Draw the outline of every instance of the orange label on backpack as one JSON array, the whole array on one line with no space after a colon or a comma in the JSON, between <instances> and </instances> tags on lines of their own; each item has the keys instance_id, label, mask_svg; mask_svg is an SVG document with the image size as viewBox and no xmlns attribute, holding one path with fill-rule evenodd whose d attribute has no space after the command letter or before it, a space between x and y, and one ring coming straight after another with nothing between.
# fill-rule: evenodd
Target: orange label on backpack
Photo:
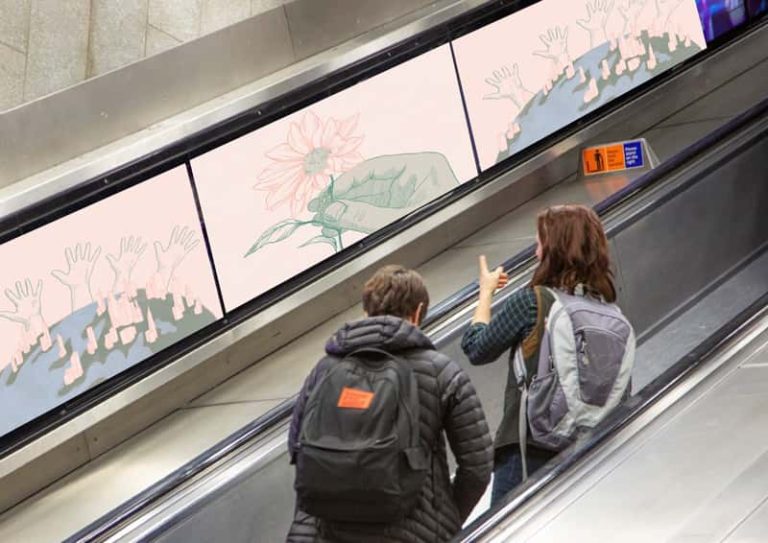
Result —
<instances>
[{"instance_id":1,"label":"orange label on backpack","mask_svg":"<svg viewBox=\"0 0 768 543\"><path fill-rule=\"evenodd\" d=\"M358 409L363 410L369 408L375 393L362 390L346 387L344 387L340 395L337 406L338 408Z\"/></svg>"}]
</instances>

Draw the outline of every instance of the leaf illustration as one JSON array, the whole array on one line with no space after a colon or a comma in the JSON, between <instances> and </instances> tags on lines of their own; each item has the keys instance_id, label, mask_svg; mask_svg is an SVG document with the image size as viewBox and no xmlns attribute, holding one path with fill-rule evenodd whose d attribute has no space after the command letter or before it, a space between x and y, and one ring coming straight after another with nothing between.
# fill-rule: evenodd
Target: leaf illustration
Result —
<instances>
[{"instance_id":1,"label":"leaf illustration","mask_svg":"<svg viewBox=\"0 0 768 543\"><path fill-rule=\"evenodd\" d=\"M245 258L267 245L279 242L285 240L295 232L297 228L306 223L293 219L287 219L276 224L269 228L261 235L244 256Z\"/></svg>"},{"instance_id":2,"label":"leaf illustration","mask_svg":"<svg viewBox=\"0 0 768 543\"><path fill-rule=\"evenodd\" d=\"M334 252L338 252L338 248L336 239L332 237L328 237L324 235L319 235L314 237L300 245L300 247L305 247L310 245L315 244L323 243L331 245L334 251Z\"/></svg>"},{"instance_id":3,"label":"leaf illustration","mask_svg":"<svg viewBox=\"0 0 768 543\"><path fill-rule=\"evenodd\" d=\"M321 231L322 236L333 239L339 234L338 230L326 227L323 227Z\"/></svg>"},{"instance_id":4,"label":"leaf illustration","mask_svg":"<svg viewBox=\"0 0 768 543\"><path fill-rule=\"evenodd\" d=\"M322 210L326 208L333 200L330 192L332 188L330 183L326 188L311 200L309 202L307 207L308 211L313 212L317 212Z\"/></svg>"}]
</instances>

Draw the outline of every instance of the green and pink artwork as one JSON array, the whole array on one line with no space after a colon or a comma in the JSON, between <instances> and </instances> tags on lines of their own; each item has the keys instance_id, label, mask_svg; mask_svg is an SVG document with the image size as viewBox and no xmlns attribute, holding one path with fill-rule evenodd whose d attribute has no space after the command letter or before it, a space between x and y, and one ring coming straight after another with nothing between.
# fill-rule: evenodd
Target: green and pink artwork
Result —
<instances>
[{"instance_id":1,"label":"green and pink artwork","mask_svg":"<svg viewBox=\"0 0 768 543\"><path fill-rule=\"evenodd\" d=\"M180 167L126 190L0 245L0 254L6 264L0 271L0 384L0 404L4 413L0 429L2 435L174 344L223 316L201 231L193 195L185 167Z\"/></svg>"},{"instance_id":2,"label":"green and pink artwork","mask_svg":"<svg viewBox=\"0 0 768 543\"><path fill-rule=\"evenodd\" d=\"M456 40L454 49L469 112L481 167L485 169L524 149L705 49L706 44L699 20L695 0L544 0Z\"/></svg>"},{"instance_id":3,"label":"green and pink artwork","mask_svg":"<svg viewBox=\"0 0 768 543\"><path fill-rule=\"evenodd\" d=\"M292 114L191 161L226 309L233 309L430 202L477 175L468 130L450 49L447 44Z\"/></svg>"}]
</instances>

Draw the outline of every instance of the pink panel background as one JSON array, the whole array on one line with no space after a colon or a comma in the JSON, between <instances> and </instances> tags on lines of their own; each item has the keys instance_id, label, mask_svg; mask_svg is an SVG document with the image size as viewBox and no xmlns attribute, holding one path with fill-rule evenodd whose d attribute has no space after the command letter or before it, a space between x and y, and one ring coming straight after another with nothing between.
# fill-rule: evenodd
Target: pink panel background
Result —
<instances>
[{"instance_id":1,"label":"pink panel background","mask_svg":"<svg viewBox=\"0 0 768 543\"><path fill-rule=\"evenodd\" d=\"M399 153L438 152L446 157L460 183L474 178L477 174L450 51L447 44L290 115L193 160L192 165L226 307L235 308L333 254L331 246L321 244L298 248L302 244L319 233L313 228L302 228L285 241L266 246L248 257L243 256L263 231L291 215L288 206L281 206L271 211L266 208L265 193L253 190L259 174L273 163L266 153L285 142L291 123L301 123L307 111L313 112L322 122L331 118L341 122L358 115L354 135L363 138L357 150L364 159ZM363 234L347 233L342 237L346 246L362 238ZM312 215L305 210L296 218L306 218Z\"/></svg>"},{"instance_id":2,"label":"pink panel background","mask_svg":"<svg viewBox=\"0 0 768 543\"><path fill-rule=\"evenodd\" d=\"M535 4L454 41L454 49L469 112L481 167L485 169L495 164L499 151L506 147L503 136L508 127L509 120L516 116L518 110L510 100L488 100L483 98L495 90L485 80L504 66L518 65L520 77L526 88L535 93L540 90L551 75L551 63L533 52L546 50L540 38L555 27L568 28L567 43L571 58L575 59L590 51L590 34L578 25L577 21L587 19L587 5L596 6L595 0L543 0ZM681 35L689 37L703 49L707 47L698 16L695 0L661 0L660 6L670 18L666 26ZM607 20L605 31L609 38L616 38L623 33L625 22L619 7L626 8L627 0L596 0L614 6ZM628 0L639 9L633 24L639 29L650 29L657 19L654 0Z\"/></svg>"},{"instance_id":3,"label":"pink panel background","mask_svg":"<svg viewBox=\"0 0 768 543\"><path fill-rule=\"evenodd\" d=\"M115 275L106 258L108 254L118 256L122 237L141 236L147 247L133 271L132 280L136 285L143 285L157 269L153 242L160 242L165 248L175 226L191 228L199 243L178 266L175 276L189 286L205 307L218 318L223 316L199 224L199 218L185 167L182 166L53 222L0 246L0 260L6 264L0 268L0 288L15 291L15 283L29 278L33 286L42 279L42 316L50 326L71 314L70 290L50 274L54 270L66 271L65 248L90 242L92 250L102 248L91 278L91 293L110 293ZM0 369L9 364L21 336L22 326L0 318ZM13 311L13 305L4 294L0 298L0 310Z\"/></svg>"}]
</instances>

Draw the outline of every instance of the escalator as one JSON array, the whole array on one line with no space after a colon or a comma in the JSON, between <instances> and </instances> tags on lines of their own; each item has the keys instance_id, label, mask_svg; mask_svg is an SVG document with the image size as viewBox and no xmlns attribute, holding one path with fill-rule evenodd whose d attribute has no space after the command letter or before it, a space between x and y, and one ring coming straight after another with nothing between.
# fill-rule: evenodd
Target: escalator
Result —
<instances>
[{"instance_id":1,"label":"escalator","mask_svg":"<svg viewBox=\"0 0 768 543\"><path fill-rule=\"evenodd\" d=\"M551 472L514 496L473 525L460 536L460 541L584 541L711 541L740 543L764 541L768 521L766 471L768 452L765 430L768 420L765 392L768 388L768 297L764 296L692 353L697 359L697 368L665 392L655 391L660 397L591 452L556 476ZM543 487L546 478L552 482Z\"/></svg>"},{"instance_id":2,"label":"escalator","mask_svg":"<svg viewBox=\"0 0 768 543\"><path fill-rule=\"evenodd\" d=\"M105 383L91 398L49 414L49 432L31 435L21 449L0 459L0 476L7 491L1 501L5 509L32 495L0 518L0 535L32 541L59 540L104 514L71 540L109 539L275 541L281 538L292 511L291 471L284 460L284 425L292 403L280 403L297 389L321 331L356 312L357 284L378 262L396 260L419 268L428 280L433 299L448 298L430 312L427 329L443 352L461 360L457 342L471 311L472 285L449 297L456 287L473 279L475 266L455 264L485 250L493 262L519 252L506 266L521 285L531 270L531 218L541 206L570 200L597 205L611 230L622 302L639 331L652 363L639 366L634 385L644 388L726 318L737 313L762 289L762 283L718 305L719 317L686 328L685 342L670 324L718 285L731 285L734 278L765 277L754 234L746 220L755 210L725 209L739 227L728 234L741 241L735 244L718 239L724 230L704 229L691 248L718 238L717 266L703 265L703 258L674 236L662 244L665 232L697 231L699 214L684 224L671 219L653 233L631 223L665 194L691 193L679 175L716 151L720 139L731 141L754 120L744 117L717 136L679 156L681 149L753 103L766 74L766 27L757 25L741 35L612 105L593 117L588 116L502 164L483 172L475 181L388 226L365 241L228 314L208 336L194 337L159 355L157 364L135 369ZM263 110L256 103L276 95L260 92L239 100L237 112L228 105L215 111L214 118L248 111L206 134L174 143L184 160L243 131L276 118L300 106L397 65L402 60L479 27L517 9L516 3L457 2L414 23L404 42L402 32L387 42L389 49L370 55L375 42L355 51L355 66L333 71L345 62L332 56L324 73L308 70L291 79L275 83L269 91L293 90L282 100L270 101ZM579 146L646 135L667 164L651 176L636 181L632 172L593 180L577 179L573 173ZM62 214L81 197L94 198L168 163L169 151L164 148L119 174L91 180L94 196L78 190L58 195L66 207L49 206L43 214ZM507 368L498 362L490 369L467 368L481 394L492 427L498 424L501 406L496 390ZM671 255L681 267L694 262L707 269L705 275L680 279L672 290L639 287ZM216 385L249 365L253 366L232 379L235 389L263 383L256 402L242 401ZM742 200L728 191L712 197L717 202L762 202L764 195L748 175ZM456 23L452 18L480 5L481 9ZM675 209L667 217L688 217L686 209ZM143 433L148 420L156 420L173 413ZM39 523L41 515L57 522Z\"/></svg>"},{"instance_id":3,"label":"escalator","mask_svg":"<svg viewBox=\"0 0 768 543\"><path fill-rule=\"evenodd\" d=\"M552 513L543 497L553 494L564 503L580 503L569 493L573 477L600 479L604 465L593 458L613 451L617 436L631 443L642 419L655 410L663 411L690 401L708 374L719 374L742 362L731 346L751 333L759 342L747 346L754 351L764 350L763 314L768 286L768 190L763 173L768 165L768 101L764 101L597 205L605 223L616 268L620 303L637 330L639 345L631 400L591 436L560 455L493 510L484 513L459 537L468 540L506 541L527 524L515 520L538 504L539 526L552 526ZM285 437L292 402L287 402L72 537L67 541L278 541L284 536L293 513L292 467L288 465ZM461 360L458 344L471 316L474 287L470 285L435 308L425 329L441 352ZM498 388L507 365L497 361L493 373L477 367L468 369L481 395L492 428L498 423L500 411ZM528 280L534 264L530 248L505 264L511 285L496 297L495 305ZM641 487L642 471L635 470L614 485L613 496L628 486ZM571 515L582 520L586 535L599 512L579 509ZM715 451L727 446L714 436L708 443ZM559 540L543 530L536 541ZM654 497L637 493L636 504ZM755 454L768 449L764 440ZM754 366L765 366L764 356ZM746 386L743 380L728 386Z\"/></svg>"}]
</instances>

